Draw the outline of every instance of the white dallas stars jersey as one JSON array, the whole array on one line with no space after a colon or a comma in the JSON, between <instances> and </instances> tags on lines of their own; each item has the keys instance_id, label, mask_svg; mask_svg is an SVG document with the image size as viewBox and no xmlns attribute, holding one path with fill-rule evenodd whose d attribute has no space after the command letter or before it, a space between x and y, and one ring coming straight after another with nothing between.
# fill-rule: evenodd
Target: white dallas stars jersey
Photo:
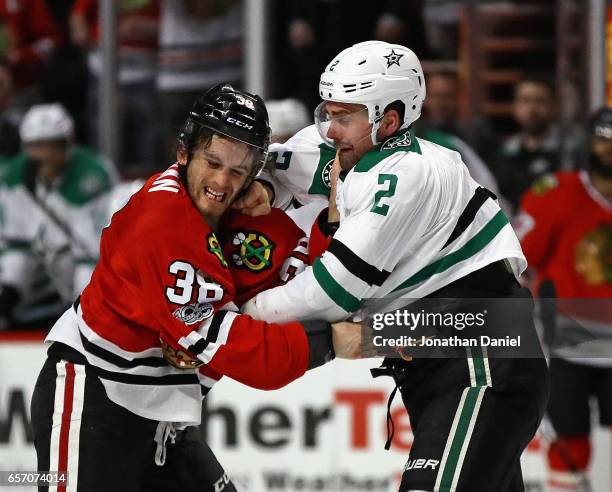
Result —
<instances>
[{"instance_id":1,"label":"white dallas stars jersey","mask_svg":"<svg viewBox=\"0 0 612 492\"><path fill-rule=\"evenodd\" d=\"M340 225L327 251L308 268L287 285L262 292L243 307L248 314L270 321L297 319L343 319L360 310L364 313L381 312L407 304L401 297L418 298L425 296L495 261L506 259L517 277L526 267L526 262L517 239L506 217L497 204L471 177L459 154L427 141L419 139L407 131L370 150L347 175L338 188L338 206L341 218ZM306 181L298 168L296 181L289 181L293 162L300 162L294 151L287 169L287 187L305 186ZM309 187L317 186L314 180Z\"/></svg>"},{"instance_id":2,"label":"white dallas stars jersey","mask_svg":"<svg viewBox=\"0 0 612 492\"><path fill-rule=\"evenodd\" d=\"M305 205L317 200L327 202L331 186L331 171L336 152L334 148L324 143L314 124L301 130L283 144L276 143L270 145L269 162L273 168L271 175L266 173L262 174L262 179L270 182L274 189L275 195L273 206L284 209L290 208L297 201L299 205Z\"/></svg>"},{"instance_id":3,"label":"white dallas stars jersey","mask_svg":"<svg viewBox=\"0 0 612 492\"><path fill-rule=\"evenodd\" d=\"M38 175L37 165L22 153L7 163L0 185L0 284L16 288L21 295L21 301L14 309L12 314L19 323L28 324L47 317L58 316L73 299L73 276L78 265L92 261L91 257L97 255L97 239L93 244L87 229L82 226L83 212L112 187L115 172L111 165L88 149L76 146L69 151L65 165L61 173L52 184L46 184Z\"/></svg>"}]
</instances>

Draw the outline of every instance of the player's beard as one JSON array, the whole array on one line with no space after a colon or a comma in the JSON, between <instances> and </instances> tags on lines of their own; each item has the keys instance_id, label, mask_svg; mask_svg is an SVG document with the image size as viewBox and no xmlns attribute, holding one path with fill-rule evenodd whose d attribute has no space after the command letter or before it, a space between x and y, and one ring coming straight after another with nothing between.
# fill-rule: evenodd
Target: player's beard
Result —
<instances>
[{"instance_id":1,"label":"player's beard","mask_svg":"<svg viewBox=\"0 0 612 492\"><path fill-rule=\"evenodd\" d=\"M341 152L338 154L340 165L343 171L349 171L358 163L358 159L353 148L347 151Z\"/></svg>"},{"instance_id":2,"label":"player's beard","mask_svg":"<svg viewBox=\"0 0 612 492\"><path fill-rule=\"evenodd\" d=\"M351 170L360 160L373 146L371 144L371 136L369 133L363 136L356 144L349 144L349 147L345 150L338 153L339 160L342 170L347 172ZM342 149L342 142L336 142L335 145L336 149ZM366 148L361 146L362 143L367 143ZM359 148L361 153L357 152Z\"/></svg>"}]
</instances>

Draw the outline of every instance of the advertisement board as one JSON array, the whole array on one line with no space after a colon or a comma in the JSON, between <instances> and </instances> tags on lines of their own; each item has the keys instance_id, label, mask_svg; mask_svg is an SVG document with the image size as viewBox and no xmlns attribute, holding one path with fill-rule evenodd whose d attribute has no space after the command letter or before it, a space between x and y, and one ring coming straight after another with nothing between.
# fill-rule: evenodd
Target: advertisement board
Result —
<instances>
[{"instance_id":1,"label":"advertisement board","mask_svg":"<svg viewBox=\"0 0 612 492\"><path fill-rule=\"evenodd\" d=\"M392 448L386 452L384 445L387 438L387 400L394 386L391 379L384 377L373 380L368 370L379 365L379 360L370 359L359 361L337 361L309 372L301 379L280 390L269 392L254 390L226 378L217 384L206 399L201 432L240 490L257 492L306 490L329 491L395 491L408 458L412 437L409 420L398 395L390 408L395 430ZM37 340L0 340L0 470L36 470L36 461L29 421L29 405L37 374L45 358L45 347ZM594 492L609 492L612 481L611 471L610 432L600 429L595 433L593 460L590 474ZM543 492L546 472L545 441L537 436L523 455L522 464L526 490Z\"/></svg>"}]
</instances>

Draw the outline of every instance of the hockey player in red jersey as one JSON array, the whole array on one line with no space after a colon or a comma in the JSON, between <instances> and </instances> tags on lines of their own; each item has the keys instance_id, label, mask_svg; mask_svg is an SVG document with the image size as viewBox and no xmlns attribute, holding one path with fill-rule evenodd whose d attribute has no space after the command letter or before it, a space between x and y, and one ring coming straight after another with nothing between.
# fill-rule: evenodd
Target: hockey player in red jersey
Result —
<instances>
[{"instance_id":1,"label":"hockey player in red jersey","mask_svg":"<svg viewBox=\"0 0 612 492\"><path fill-rule=\"evenodd\" d=\"M32 398L32 415L39 470L68 471L69 490L79 491L231 491L235 488L208 447L200 439L194 427L200 422L201 398L223 374L261 390L279 388L301 376L304 372L337 356L356 357L360 338L358 324L314 322L267 324L231 310L236 291L228 263L217 236L229 207L247 190L265 160L269 134L266 111L262 99L221 83L195 102L180 138L178 162L159 175L153 176L114 217L102 236L100 260L84 293L53 327L46 340L51 345ZM255 259L245 255L255 266L270 260L262 237L244 238L243 247L256 249Z\"/></svg>"},{"instance_id":2,"label":"hockey player in red jersey","mask_svg":"<svg viewBox=\"0 0 612 492\"><path fill-rule=\"evenodd\" d=\"M547 413L557 436L549 448L548 457L550 472L547 491L589 491L585 474L589 463L590 449L589 435L591 422L589 401L592 396L598 400L600 422L607 426L612 425L612 305L609 300L612 296L612 108L603 108L592 117L590 128L590 154L587 170L543 176L522 198L521 210L514 224L529 264L536 272L534 291L539 291L542 297L557 297L556 302L560 314L550 317L551 332L546 337L551 341L550 354L551 392ZM581 327L585 327L593 337L580 343Z\"/></svg>"}]
</instances>

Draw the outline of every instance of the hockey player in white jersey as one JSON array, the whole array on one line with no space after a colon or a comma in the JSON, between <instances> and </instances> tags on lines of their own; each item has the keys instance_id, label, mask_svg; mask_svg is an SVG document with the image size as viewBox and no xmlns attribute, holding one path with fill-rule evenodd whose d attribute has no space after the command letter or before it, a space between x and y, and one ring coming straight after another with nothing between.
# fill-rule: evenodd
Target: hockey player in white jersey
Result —
<instances>
[{"instance_id":1,"label":"hockey player in white jersey","mask_svg":"<svg viewBox=\"0 0 612 492\"><path fill-rule=\"evenodd\" d=\"M518 241L494 195L474 181L457 153L415 137L411 124L419 117L427 89L420 63L414 52L402 46L375 41L357 44L336 56L321 75L319 93L323 101L314 114L323 144L336 151L342 170L338 181L336 203L329 204L333 222L333 205L337 206L340 223L327 223L324 211L317 223L333 235L325 253L289 284L259 294L245 305L244 310L256 318L277 320L324 318L330 320L344 319L358 312L361 316L388 312L406 305L410 298L525 298L521 320L532 330L529 295L515 280L527 266ZM547 395L546 365L543 359L491 359L464 354L462 359L386 359L384 372L394 377L410 415L415 438L400 490L523 491L519 458L541 421ZM327 178L334 158L330 151L330 163L321 159L316 179L311 181L299 169L291 176L291 154L281 155L292 179L286 181L294 198L309 195ZM508 318L495 328L512 333L516 328Z\"/></svg>"},{"instance_id":2,"label":"hockey player in white jersey","mask_svg":"<svg viewBox=\"0 0 612 492\"><path fill-rule=\"evenodd\" d=\"M115 179L116 172L111 163L90 149L74 144L74 120L59 103L34 105L26 113L20 127L20 135L23 151L7 163L0 181L0 239L2 243L0 250L0 323L11 329L26 328L49 328L73 299L73 273L83 261L97 255L97 241L92 249L87 247L87 232L82 225L83 212L102 195L109 191Z\"/></svg>"}]
</instances>

